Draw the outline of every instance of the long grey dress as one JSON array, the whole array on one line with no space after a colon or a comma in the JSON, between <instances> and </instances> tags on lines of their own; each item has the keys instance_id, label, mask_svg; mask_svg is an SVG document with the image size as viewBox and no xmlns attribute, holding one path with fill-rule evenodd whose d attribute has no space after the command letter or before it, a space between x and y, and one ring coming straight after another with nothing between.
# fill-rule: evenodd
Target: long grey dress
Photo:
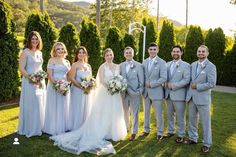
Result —
<instances>
[{"instance_id":1,"label":"long grey dress","mask_svg":"<svg viewBox=\"0 0 236 157\"><path fill-rule=\"evenodd\" d=\"M18 134L23 135L27 137L36 136L40 136L42 133L41 129L42 130L44 119L44 106L46 99L46 90L45 81L42 82L43 86L43 89L41 89L37 88L34 84L30 83L29 80L24 77L23 76L22 81L20 100L20 110L19 117L18 130ZM27 58L26 61L25 69L28 74L31 74L36 72L40 70L42 70L43 59L42 58L42 53L41 51L37 51L33 54L31 53L29 49L25 49L22 53L26 53Z\"/></svg>"},{"instance_id":2,"label":"long grey dress","mask_svg":"<svg viewBox=\"0 0 236 157\"><path fill-rule=\"evenodd\" d=\"M73 85L72 84L71 91L69 115L69 128L70 130L74 130L78 129L82 125L86 118L88 110L88 105L87 103L88 95L83 93L85 92L81 89ZM80 83L82 78L84 78L90 75L91 75L91 71L89 71L77 70L76 73L75 77L76 81Z\"/></svg>"},{"instance_id":3,"label":"long grey dress","mask_svg":"<svg viewBox=\"0 0 236 157\"><path fill-rule=\"evenodd\" d=\"M65 132L67 130L68 126L68 111L69 99L70 93L68 92L66 96L64 96L60 93L55 90L50 82L48 82L47 87L47 98L45 112L45 121L43 131L49 134L54 135L60 134ZM59 64L48 64L47 68L52 69L53 73L53 76L52 76L55 81L62 80L67 80L67 73L69 69L67 66Z\"/></svg>"}]
</instances>

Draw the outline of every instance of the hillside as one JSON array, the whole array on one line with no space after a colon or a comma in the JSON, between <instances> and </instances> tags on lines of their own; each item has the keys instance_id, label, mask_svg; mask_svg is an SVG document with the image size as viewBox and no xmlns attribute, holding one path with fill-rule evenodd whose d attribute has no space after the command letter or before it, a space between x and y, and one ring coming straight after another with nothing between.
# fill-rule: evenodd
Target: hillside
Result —
<instances>
[{"instance_id":1,"label":"hillside","mask_svg":"<svg viewBox=\"0 0 236 157\"><path fill-rule=\"evenodd\" d=\"M60 0L48 0L45 4L45 9L48 13L55 24L56 27L59 28L65 23L69 21L75 24L79 30L79 24L81 21L83 17L87 17L91 14L92 10L89 7L90 4L86 2L67 2ZM27 18L31 13L32 10L39 10L40 6L39 5L39 1L37 0L6 0L6 2L14 9L12 9L14 17L14 21L16 22L17 28L17 32L21 34L24 30L25 25Z\"/></svg>"}]
</instances>

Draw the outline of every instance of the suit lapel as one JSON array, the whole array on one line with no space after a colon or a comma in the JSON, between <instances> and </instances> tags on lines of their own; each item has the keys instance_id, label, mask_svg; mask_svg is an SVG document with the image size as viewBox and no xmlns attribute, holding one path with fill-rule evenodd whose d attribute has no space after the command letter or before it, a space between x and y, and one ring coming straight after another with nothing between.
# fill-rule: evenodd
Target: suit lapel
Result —
<instances>
[{"instance_id":1,"label":"suit lapel","mask_svg":"<svg viewBox=\"0 0 236 157\"><path fill-rule=\"evenodd\" d=\"M124 62L124 64L122 66L122 70L126 78L127 78L126 67L126 62Z\"/></svg>"},{"instance_id":2,"label":"suit lapel","mask_svg":"<svg viewBox=\"0 0 236 157\"><path fill-rule=\"evenodd\" d=\"M197 78L206 67L207 63L208 65L208 60L206 60L204 64L204 67L200 67L202 68L200 70L198 74L197 71L197 66L198 62L195 66L195 77L196 75L195 80Z\"/></svg>"},{"instance_id":3,"label":"suit lapel","mask_svg":"<svg viewBox=\"0 0 236 157\"><path fill-rule=\"evenodd\" d=\"M171 77L172 79L175 74L177 70L181 65L181 61L182 63L181 59L180 62L179 60L175 67L172 74L172 75Z\"/></svg>"},{"instance_id":4,"label":"suit lapel","mask_svg":"<svg viewBox=\"0 0 236 157\"><path fill-rule=\"evenodd\" d=\"M153 61L152 66L150 71L149 72L149 77L151 75L153 71L155 66L157 66L155 65L159 63L158 62L159 58L157 56L154 61L153 59ZM155 62L156 62L156 63L155 64Z\"/></svg>"}]
</instances>

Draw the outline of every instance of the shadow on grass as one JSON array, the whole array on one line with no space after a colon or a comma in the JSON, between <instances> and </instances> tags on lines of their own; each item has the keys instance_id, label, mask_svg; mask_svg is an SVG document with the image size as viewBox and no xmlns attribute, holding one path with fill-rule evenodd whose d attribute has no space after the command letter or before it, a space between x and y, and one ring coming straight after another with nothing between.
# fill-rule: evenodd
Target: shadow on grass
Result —
<instances>
[{"instance_id":1,"label":"shadow on grass","mask_svg":"<svg viewBox=\"0 0 236 157\"><path fill-rule=\"evenodd\" d=\"M14 104L14 105L0 106L0 111L8 110L11 109L15 108L19 106L18 104Z\"/></svg>"},{"instance_id":2,"label":"shadow on grass","mask_svg":"<svg viewBox=\"0 0 236 157\"><path fill-rule=\"evenodd\" d=\"M236 149L231 146L236 144L236 139L235 141L233 137L229 143L229 139L233 136L235 136L236 130L236 126L235 124L236 118L235 114L236 110L236 94L224 94L216 92L213 92L212 121L213 143L210 153L204 154L200 152L200 148L202 145L201 138L202 140L202 132L201 123L199 126L199 143L195 145L190 145L178 144L174 141L176 136L172 137L169 139L163 139L160 143L155 140L156 135L155 122L155 117L152 109L151 122L151 126L153 130L151 132L147 137L143 138L138 137L135 141L132 142L128 141L129 134L126 140L118 142L112 142L118 154L111 154L106 156L134 157L138 156L151 157L197 157L201 156L212 157L227 157L236 156ZM79 157L76 155L65 152L61 150L57 147L53 145L53 142L49 140L49 135L45 134L39 137L35 137L27 138L25 136L21 136L15 133L14 133L0 139L0 156L7 157ZM143 113L141 108L140 117L139 128L140 134L143 130ZM18 138L21 145L13 145L14 138ZM95 156L95 155L87 153L83 153L79 156L86 157ZM166 110L165 106L165 129L167 129ZM8 109L16 107L16 106L11 107L9 106L3 109Z\"/></svg>"}]
</instances>

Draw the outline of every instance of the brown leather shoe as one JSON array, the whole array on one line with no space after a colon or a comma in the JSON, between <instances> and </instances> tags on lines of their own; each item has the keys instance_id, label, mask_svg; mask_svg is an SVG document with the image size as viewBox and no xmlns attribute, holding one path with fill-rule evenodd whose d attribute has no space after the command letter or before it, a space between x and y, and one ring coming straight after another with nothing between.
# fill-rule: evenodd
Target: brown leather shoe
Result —
<instances>
[{"instance_id":1,"label":"brown leather shoe","mask_svg":"<svg viewBox=\"0 0 236 157\"><path fill-rule=\"evenodd\" d=\"M142 132L142 135L141 133L140 137L144 137L149 135L149 132Z\"/></svg>"},{"instance_id":2,"label":"brown leather shoe","mask_svg":"<svg viewBox=\"0 0 236 157\"><path fill-rule=\"evenodd\" d=\"M189 139L185 141L184 142L184 143L189 145L196 144L198 143L194 141L193 141Z\"/></svg>"},{"instance_id":3,"label":"brown leather shoe","mask_svg":"<svg viewBox=\"0 0 236 157\"><path fill-rule=\"evenodd\" d=\"M159 134L156 138L157 141L161 141L163 138L164 137L160 135Z\"/></svg>"},{"instance_id":4,"label":"brown leather shoe","mask_svg":"<svg viewBox=\"0 0 236 157\"><path fill-rule=\"evenodd\" d=\"M165 138L169 138L175 135L176 134L169 133L166 135L162 137Z\"/></svg>"},{"instance_id":5,"label":"brown leather shoe","mask_svg":"<svg viewBox=\"0 0 236 157\"><path fill-rule=\"evenodd\" d=\"M175 143L183 143L184 141L184 137L177 137L175 141L177 142Z\"/></svg>"},{"instance_id":6,"label":"brown leather shoe","mask_svg":"<svg viewBox=\"0 0 236 157\"><path fill-rule=\"evenodd\" d=\"M134 141L136 136L136 134L132 134L130 138L129 137L129 141Z\"/></svg>"},{"instance_id":7,"label":"brown leather shoe","mask_svg":"<svg viewBox=\"0 0 236 157\"><path fill-rule=\"evenodd\" d=\"M201 152L206 153L208 153L210 150L210 148L206 146L202 146L201 148Z\"/></svg>"}]
</instances>

